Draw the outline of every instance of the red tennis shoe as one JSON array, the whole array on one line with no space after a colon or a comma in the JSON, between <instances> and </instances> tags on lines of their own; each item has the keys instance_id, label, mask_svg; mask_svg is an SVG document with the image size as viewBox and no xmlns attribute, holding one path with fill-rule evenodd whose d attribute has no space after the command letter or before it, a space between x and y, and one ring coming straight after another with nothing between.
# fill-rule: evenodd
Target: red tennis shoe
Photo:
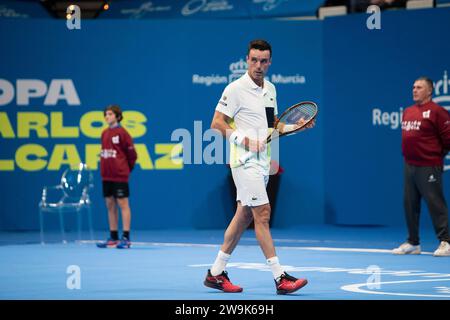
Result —
<instances>
[{"instance_id":1,"label":"red tennis shoe","mask_svg":"<svg viewBox=\"0 0 450 320\"><path fill-rule=\"evenodd\" d=\"M289 275L285 272L275 281L277 292L280 295L292 293L300 289L306 285L308 283L306 279L298 279L294 277Z\"/></svg>"},{"instance_id":2,"label":"red tennis shoe","mask_svg":"<svg viewBox=\"0 0 450 320\"><path fill-rule=\"evenodd\" d=\"M236 285L233 285L230 281L228 275L226 271L223 271L222 274L213 277L209 269L206 276L206 277L204 281L204 285L208 287L220 290L224 291L222 292L233 293L242 292L244 289Z\"/></svg>"}]
</instances>

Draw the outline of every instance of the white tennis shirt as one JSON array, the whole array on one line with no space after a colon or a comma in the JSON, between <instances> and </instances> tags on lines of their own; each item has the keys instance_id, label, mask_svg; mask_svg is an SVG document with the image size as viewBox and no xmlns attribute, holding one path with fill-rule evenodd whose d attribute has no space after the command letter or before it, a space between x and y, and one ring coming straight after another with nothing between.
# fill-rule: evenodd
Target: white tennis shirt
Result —
<instances>
[{"instance_id":1,"label":"white tennis shirt","mask_svg":"<svg viewBox=\"0 0 450 320\"><path fill-rule=\"evenodd\" d=\"M228 85L224 90L220 100L216 107L216 110L226 115L234 120L235 129L249 138L255 140L265 140L269 134L266 113L266 108L273 108L275 116L277 114L276 89L272 83L265 79L263 88L259 87L250 77L247 72L241 77ZM253 156L247 161L246 165L256 165L262 167L268 174L270 167L270 145L266 150ZM248 152L245 148L232 142L230 148L230 166L234 168L241 165L238 159L243 155Z\"/></svg>"}]
</instances>

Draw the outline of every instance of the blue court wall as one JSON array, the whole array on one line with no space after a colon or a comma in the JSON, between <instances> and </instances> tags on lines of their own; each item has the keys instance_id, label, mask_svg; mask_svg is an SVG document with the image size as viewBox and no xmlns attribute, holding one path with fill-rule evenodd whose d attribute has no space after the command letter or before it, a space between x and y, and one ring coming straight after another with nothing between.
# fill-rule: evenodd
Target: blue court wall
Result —
<instances>
[{"instance_id":1,"label":"blue court wall","mask_svg":"<svg viewBox=\"0 0 450 320\"><path fill-rule=\"evenodd\" d=\"M400 115L403 109L412 105L412 87L414 80L425 74L436 82L434 100L444 106L450 108L450 83L447 78L450 67L449 51L450 13L449 8L437 10L416 10L381 13L381 30L370 30L365 26L368 15L363 14L325 19L324 24L324 101L323 124L324 128L325 196L326 221L331 223L355 225L403 225L403 159L401 153L401 130ZM450 199L450 178L448 172L444 174L445 198ZM422 222L430 227L430 219L424 203ZM446 170L450 162L446 159Z\"/></svg>"},{"instance_id":2,"label":"blue court wall","mask_svg":"<svg viewBox=\"0 0 450 320\"><path fill-rule=\"evenodd\" d=\"M234 200L230 193L229 168L224 164L207 165L201 158L199 164L177 164L166 157L179 143L170 139L174 130L183 128L191 133L196 147L206 148L211 142L202 141L202 132L209 128L215 107L225 86L243 72L247 43L254 38L267 38L273 45L273 62L269 76L277 85L280 110L301 100L321 101L322 85L322 26L320 22L234 21L221 22L197 21L110 20L83 21L81 30L68 30L63 20L0 20L0 37L3 43L0 69L1 89L0 194L0 230L34 230L38 228L38 205L43 185L57 185L64 168L81 160L94 169L95 185L92 196L95 229L107 229L107 216L102 196L97 154L102 122L102 109L109 104L118 104L127 112L123 125L132 133L139 152L139 161L130 178L133 229L170 228L224 228L234 213ZM321 223L323 219L323 201L322 124L298 138L281 140L280 163L284 170L274 224L279 227L306 222ZM56 217L47 216L48 223L55 225ZM38 126L39 130L27 130L27 126ZM296 150L292 156L286 148ZM307 42L310 50L302 50Z\"/></svg>"},{"instance_id":3,"label":"blue court wall","mask_svg":"<svg viewBox=\"0 0 450 320\"><path fill-rule=\"evenodd\" d=\"M307 224L328 223L348 225L403 225L401 134L399 120L401 109L411 104L412 80L424 74L433 78L438 86L435 97L444 107L449 105L448 77L450 44L447 40L450 27L450 9L382 12L382 30L367 30L366 25L367 14L330 18L323 21L208 21L119 20L83 21L82 30L68 31L63 22L54 20L0 21L0 34L3 42L0 78L4 87L14 87L12 100L1 90L0 175L0 230L32 230L38 228L37 209L42 186L57 184L64 166L79 159L97 167L96 148L101 128L101 110L110 103L117 103L128 111L123 125L132 132L140 151L140 160L130 180L134 229L167 228L224 228L234 211L227 165L185 164L179 167L164 157L178 143L170 140L176 128L186 128L196 141L202 140L201 133L208 128L219 97L226 84L240 74L248 40L259 37L266 38L273 44L274 54L269 76L277 81L279 110L301 100L315 100L321 105L316 129L280 141L280 162L283 169L274 219L275 228ZM93 196L96 229L107 229L106 212L102 201L99 171L95 170L95 185ZM39 135L32 129L28 138L24 118L42 122ZM31 86L45 87L44 93L27 91L26 79L35 79ZM446 197L449 193L449 178L445 173ZM429 227L429 219L424 209L423 221ZM210 142L202 141L202 148L206 149ZM79 100L75 101L73 87ZM64 85L57 79L65 79Z\"/></svg>"}]
</instances>

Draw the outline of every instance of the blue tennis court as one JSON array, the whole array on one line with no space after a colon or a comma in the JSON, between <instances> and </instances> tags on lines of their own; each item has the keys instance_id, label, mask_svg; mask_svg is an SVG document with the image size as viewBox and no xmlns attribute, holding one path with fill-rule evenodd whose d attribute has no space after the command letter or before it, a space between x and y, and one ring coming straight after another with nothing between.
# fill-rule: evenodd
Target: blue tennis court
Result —
<instances>
[{"instance_id":1,"label":"blue tennis court","mask_svg":"<svg viewBox=\"0 0 450 320\"><path fill-rule=\"evenodd\" d=\"M273 305L284 305L273 315L280 320L280 311L292 312L285 305L308 301L323 310L324 300L419 300L450 300L450 243L448 209L450 194L450 43L450 0L429 1L383 0L377 1L329 0L292 1L288 0L0 0L0 37L2 41L0 71L0 298L13 305L20 300L69 300L71 305L83 300L113 300L114 313L122 300L142 300L152 320L154 312L148 305L180 304L193 300L199 303L230 301L236 304L276 301ZM229 255L218 252L228 225L227 244L233 245L251 218L237 205L253 207L252 216L268 259L263 254L252 228L246 231L226 267L232 284L243 287L243 293L226 293L204 286L207 271L218 257L207 283L233 292L241 289L228 283L221 273ZM411 253L420 240L422 255L392 255L392 250L405 242L408 234L410 243L398 249ZM96 244L109 238L103 245L133 246L129 249L99 249ZM276 246L275 255L268 234L268 224ZM290 295L276 295L275 276L279 292L295 292ZM308 279L308 285L296 291L305 282L288 276ZM440 258L432 256L439 245Z\"/></svg>"},{"instance_id":2,"label":"blue tennis court","mask_svg":"<svg viewBox=\"0 0 450 320\"><path fill-rule=\"evenodd\" d=\"M254 300L268 300L391 299L450 299L450 271L448 258L437 258L430 255L437 245L432 232L423 234L422 256L394 256L388 251L403 240L403 229L376 227L364 227L309 226L292 229L274 230L273 234L281 263L291 274L308 279L309 284L295 294L283 296L276 295L271 273L265 262L252 230L248 230L233 255L227 269L233 282L244 287L243 293L229 294L204 287L202 283L207 269L213 261L222 240L222 230L205 230L135 231L133 248L129 250L99 249L89 240L80 241L72 239L66 245L58 241L58 234L50 235L50 242L44 245L39 244L37 233L1 233L0 262L3 271L0 276L0 299L138 299L153 300L157 299L174 300ZM68 289L67 282L71 275L67 273L70 266L78 266L80 289ZM96 233L96 237L101 238L102 234ZM77 234L69 234L75 238Z\"/></svg>"}]
</instances>

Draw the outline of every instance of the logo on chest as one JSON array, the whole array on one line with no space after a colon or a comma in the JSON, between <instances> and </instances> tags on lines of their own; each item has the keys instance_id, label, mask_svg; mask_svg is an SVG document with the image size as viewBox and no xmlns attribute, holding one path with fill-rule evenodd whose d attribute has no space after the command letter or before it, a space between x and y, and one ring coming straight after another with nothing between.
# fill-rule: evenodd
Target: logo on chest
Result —
<instances>
[{"instance_id":1,"label":"logo on chest","mask_svg":"<svg viewBox=\"0 0 450 320\"><path fill-rule=\"evenodd\" d=\"M112 143L115 144L119 144L120 143L118 134L117 136L113 136L112 139Z\"/></svg>"},{"instance_id":2,"label":"logo on chest","mask_svg":"<svg viewBox=\"0 0 450 320\"><path fill-rule=\"evenodd\" d=\"M420 130L421 122L422 121L402 121L402 130L409 131L416 130Z\"/></svg>"},{"instance_id":3,"label":"logo on chest","mask_svg":"<svg viewBox=\"0 0 450 320\"><path fill-rule=\"evenodd\" d=\"M429 119L430 117L431 110L426 111L422 112L422 115L424 119Z\"/></svg>"}]
</instances>

